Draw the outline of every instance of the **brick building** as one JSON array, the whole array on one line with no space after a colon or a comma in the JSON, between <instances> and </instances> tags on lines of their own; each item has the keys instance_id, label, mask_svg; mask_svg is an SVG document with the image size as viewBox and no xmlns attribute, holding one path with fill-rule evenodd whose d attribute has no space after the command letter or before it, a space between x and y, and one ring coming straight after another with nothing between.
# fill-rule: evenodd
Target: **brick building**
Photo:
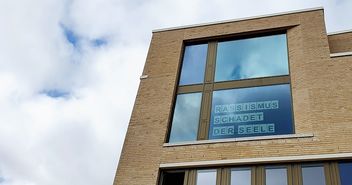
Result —
<instances>
[{"instance_id":1,"label":"brick building","mask_svg":"<svg viewBox=\"0 0 352 185\"><path fill-rule=\"evenodd\" d=\"M324 21L324 10L320 8L243 19L165 29L154 31L131 118L115 178L114 185L352 185L352 135L352 31L327 34Z\"/></svg>"}]
</instances>

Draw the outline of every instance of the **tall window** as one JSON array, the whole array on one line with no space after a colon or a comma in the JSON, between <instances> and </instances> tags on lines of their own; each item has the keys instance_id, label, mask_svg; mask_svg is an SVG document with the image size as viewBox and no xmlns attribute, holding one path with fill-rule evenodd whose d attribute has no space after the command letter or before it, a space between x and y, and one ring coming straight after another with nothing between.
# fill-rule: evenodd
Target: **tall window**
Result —
<instances>
[{"instance_id":1,"label":"tall window","mask_svg":"<svg viewBox=\"0 0 352 185\"><path fill-rule=\"evenodd\" d=\"M205 43L185 46L179 82L169 137L169 142L175 142L214 139L246 137L285 134L290 134L294 132L293 125L289 70L288 64L287 41L285 32L277 34L231 40L218 40Z\"/></svg>"}]
</instances>

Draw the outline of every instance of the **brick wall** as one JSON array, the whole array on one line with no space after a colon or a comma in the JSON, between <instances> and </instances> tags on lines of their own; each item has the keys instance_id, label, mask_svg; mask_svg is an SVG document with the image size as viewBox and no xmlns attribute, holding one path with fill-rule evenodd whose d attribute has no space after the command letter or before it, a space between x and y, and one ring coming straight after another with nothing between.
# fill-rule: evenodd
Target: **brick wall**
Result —
<instances>
[{"instance_id":1,"label":"brick wall","mask_svg":"<svg viewBox=\"0 0 352 185\"><path fill-rule=\"evenodd\" d=\"M352 145L347 141L352 141L352 56L330 58L330 50L335 51L345 50L348 46L338 44L339 37L333 36L328 38L325 27L323 10L305 12L220 24L166 31L154 32L143 73L149 77L141 81L119 163L114 185L153 185L157 184L160 164L167 163L230 159L301 155L312 154L324 154L348 152L352 152ZM293 101L295 133L312 133L315 137L248 141L209 144L167 147L163 147L169 125L177 83L177 79L184 40L199 40L224 35L234 35L243 34L265 30L273 30L283 27L287 29L289 60Z\"/></svg>"},{"instance_id":2,"label":"brick wall","mask_svg":"<svg viewBox=\"0 0 352 185\"><path fill-rule=\"evenodd\" d=\"M332 53L345 52L352 52L352 30L351 32L338 34L333 35L329 35L328 38L330 48L330 52Z\"/></svg>"}]
</instances>

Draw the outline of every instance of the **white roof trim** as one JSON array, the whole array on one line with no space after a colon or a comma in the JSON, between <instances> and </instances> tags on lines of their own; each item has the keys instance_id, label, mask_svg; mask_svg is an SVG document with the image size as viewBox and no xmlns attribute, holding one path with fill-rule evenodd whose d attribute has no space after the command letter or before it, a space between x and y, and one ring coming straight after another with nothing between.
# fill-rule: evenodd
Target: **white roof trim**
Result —
<instances>
[{"instance_id":1,"label":"white roof trim","mask_svg":"<svg viewBox=\"0 0 352 185\"><path fill-rule=\"evenodd\" d=\"M155 29L152 31L153 33L158 32L174 30L189 28L204 26L219 24L233 22L248 20L262 18L271 17L275 16L291 14L298 13L313 11L320 10L324 10L324 8L322 7L318 7L314 8L304 9L291 11L276 13L272 14L268 14L259 16L255 16L243 18L226 20L222 21L218 21L205 23L195 24L182 26L166 28L159 29Z\"/></svg>"},{"instance_id":2,"label":"white roof trim","mask_svg":"<svg viewBox=\"0 0 352 185\"><path fill-rule=\"evenodd\" d=\"M331 35L343 34L344 33L352 32L352 29L348 29L350 30L345 30L333 32L328 33L326 34L330 36Z\"/></svg>"},{"instance_id":3,"label":"white roof trim","mask_svg":"<svg viewBox=\"0 0 352 185\"><path fill-rule=\"evenodd\" d=\"M222 160L204 161L186 162L172 163L168 163L160 164L159 167L163 169L181 168L198 167L206 167L210 166L212 167L228 165L240 165L247 164L270 163L291 162L295 162L318 161L326 160L343 159L351 159L352 157L352 153L337 153L333 154L325 154L309 155L291 156L275 157L253 158L236 159Z\"/></svg>"}]
</instances>

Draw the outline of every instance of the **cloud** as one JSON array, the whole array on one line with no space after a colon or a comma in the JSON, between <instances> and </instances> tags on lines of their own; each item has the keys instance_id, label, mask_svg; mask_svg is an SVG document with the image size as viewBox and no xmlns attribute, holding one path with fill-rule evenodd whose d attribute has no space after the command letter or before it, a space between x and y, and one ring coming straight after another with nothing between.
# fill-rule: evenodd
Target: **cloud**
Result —
<instances>
[{"instance_id":1,"label":"cloud","mask_svg":"<svg viewBox=\"0 0 352 185\"><path fill-rule=\"evenodd\" d=\"M223 0L206 2L198 0L192 1L185 0L175 1L152 0L148 1L137 0L133 1L111 0L38 0L28 1L13 0L0 2L0 118L0 185L71 185L108 185L112 183L137 88L149 45L152 29L251 16L324 5L326 9L326 15L328 30L346 29L352 27L347 17L351 17L350 9L352 5L349 1L341 1L335 4L321 1L290 1L280 2L272 0L266 1L237 1Z\"/></svg>"}]
</instances>

